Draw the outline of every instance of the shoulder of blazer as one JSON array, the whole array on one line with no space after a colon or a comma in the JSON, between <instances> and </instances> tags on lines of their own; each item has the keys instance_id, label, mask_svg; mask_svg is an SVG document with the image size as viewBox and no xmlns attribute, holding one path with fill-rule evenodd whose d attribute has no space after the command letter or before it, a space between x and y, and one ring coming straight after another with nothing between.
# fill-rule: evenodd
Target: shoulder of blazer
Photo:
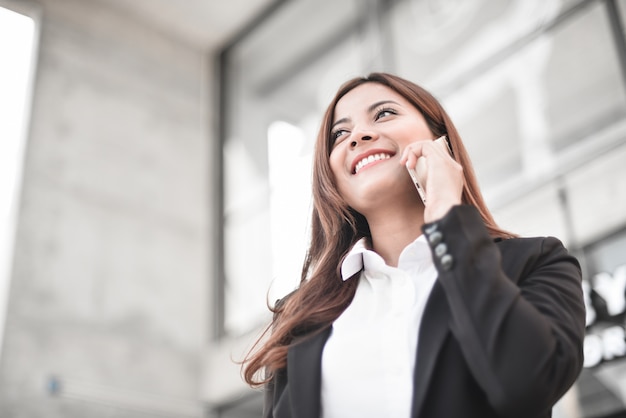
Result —
<instances>
[{"instance_id":1,"label":"shoulder of blazer","mask_svg":"<svg viewBox=\"0 0 626 418\"><path fill-rule=\"evenodd\" d=\"M524 254L538 258L545 255L554 254L559 254L566 257L573 258L560 240L552 236L540 236L538 237L521 237L505 239L496 239L494 240L500 251L503 257L506 257L514 255L518 256Z\"/></svg>"},{"instance_id":2,"label":"shoulder of blazer","mask_svg":"<svg viewBox=\"0 0 626 418\"><path fill-rule=\"evenodd\" d=\"M538 253L549 251L553 249L561 249L567 251L562 243L558 238L551 236L536 236L534 237L519 237L503 239L501 238L495 238L494 241L502 250L509 249L519 250L521 248L531 250Z\"/></svg>"},{"instance_id":3,"label":"shoulder of blazer","mask_svg":"<svg viewBox=\"0 0 626 418\"><path fill-rule=\"evenodd\" d=\"M495 240L497 246L500 252L502 267L510 277L523 277L539 263L543 263L548 258L566 259L580 270L580 265L577 259L569 253L560 240L551 236L544 237L524 237Z\"/></svg>"}]
</instances>

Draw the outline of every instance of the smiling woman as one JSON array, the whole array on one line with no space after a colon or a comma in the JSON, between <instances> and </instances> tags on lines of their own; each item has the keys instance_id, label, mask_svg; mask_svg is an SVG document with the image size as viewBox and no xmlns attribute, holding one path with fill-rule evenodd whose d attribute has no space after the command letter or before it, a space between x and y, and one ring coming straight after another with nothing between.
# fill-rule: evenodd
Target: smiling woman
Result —
<instances>
[{"instance_id":1,"label":"smiling woman","mask_svg":"<svg viewBox=\"0 0 626 418\"><path fill-rule=\"evenodd\" d=\"M312 234L299 288L276 304L268 338L261 338L244 365L247 383L266 386L265 417L447 417L494 418L507 417L548 418L554 405L576 380L582 367L585 313L579 263L555 237L520 238L499 228L484 202L464 143L443 106L426 90L405 79L384 72L351 79L339 89L323 116L314 152ZM414 168L419 158L425 158L427 201L422 202L405 167ZM434 139L446 134L452 153Z\"/></svg>"},{"instance_id":2,"label":"smiling woman","mask_svg":"<svg viewBox=\"0 0 626 418\"><path fill-rule=\"evenodd\" d=\"M16 209L20 184L27 123L33 65L35 34L35 25L33 19L5 8L0 7L0 73L0 135L0 204L0 274L0 347L2 347L5 307L9 283L16 215Z\"/></svg>"}]
</instances>

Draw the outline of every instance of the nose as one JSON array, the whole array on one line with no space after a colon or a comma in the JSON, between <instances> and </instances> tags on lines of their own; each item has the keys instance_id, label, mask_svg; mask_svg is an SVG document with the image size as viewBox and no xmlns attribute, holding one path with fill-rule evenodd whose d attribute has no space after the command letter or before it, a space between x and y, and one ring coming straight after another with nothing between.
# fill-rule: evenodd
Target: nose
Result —
<instances>
[{"instance_id":1,"label":"nose","mask_svg":"<svg viewBox=\"0 0 626 418\"><path fill-rule=\"evenodd\" d=\"M366 141L370 141L375 139L376 135L371 132L366 132L368 133L359 133L361 134L355 136L353 140L351 142L351 146L352 148L356 147L359 143L359 142Z\"/></svg>"}]
</instances>

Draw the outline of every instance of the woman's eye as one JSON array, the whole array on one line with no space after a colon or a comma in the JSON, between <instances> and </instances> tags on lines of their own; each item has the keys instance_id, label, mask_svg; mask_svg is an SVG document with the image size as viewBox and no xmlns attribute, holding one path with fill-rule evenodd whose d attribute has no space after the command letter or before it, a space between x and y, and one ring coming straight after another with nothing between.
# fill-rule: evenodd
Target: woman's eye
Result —
<instances>
[{"instance_id":1,"label":"woman's eye","mask_svg":"<svg viewBox=\"0 0 626 418\"><path fill-rule=\"evenodd\" d=\"M348 132L344 129L338 129L334 131L333 131L331 135L333 142L338 142L336 141Z\"/></svg>"},{"instance_id":2,"label":"woman's eye","mask_svg":"<svg viewBox=\"0 0 626 418\"><path fill-rule=\"evenodd\" d=\"M375 120L392 115L396 115L397 114L394 109L388 108L383 108L376 112L375 116Z\"/></svg>"}]
</instances>

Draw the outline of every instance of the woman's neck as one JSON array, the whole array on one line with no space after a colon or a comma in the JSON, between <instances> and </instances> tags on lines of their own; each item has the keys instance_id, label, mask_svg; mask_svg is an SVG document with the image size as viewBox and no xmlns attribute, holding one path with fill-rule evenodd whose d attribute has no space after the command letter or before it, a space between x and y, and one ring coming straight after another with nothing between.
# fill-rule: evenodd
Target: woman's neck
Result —
<instances>
[{"instance_id":1,"label":"woman's neck","mask_svg":"<svg viewBox=\"0 0 626 418\"><path fill-rule=\"evenodd\" d=\"M390 207L371 213L366 216L371 233L373 250L381 256L388 265L396 267L398 263L399 256L405 247L416 239L422 233L421 228L423 224L423 208L416 209L415 207L397 206Z\"/></svg>"}]
</instances>

